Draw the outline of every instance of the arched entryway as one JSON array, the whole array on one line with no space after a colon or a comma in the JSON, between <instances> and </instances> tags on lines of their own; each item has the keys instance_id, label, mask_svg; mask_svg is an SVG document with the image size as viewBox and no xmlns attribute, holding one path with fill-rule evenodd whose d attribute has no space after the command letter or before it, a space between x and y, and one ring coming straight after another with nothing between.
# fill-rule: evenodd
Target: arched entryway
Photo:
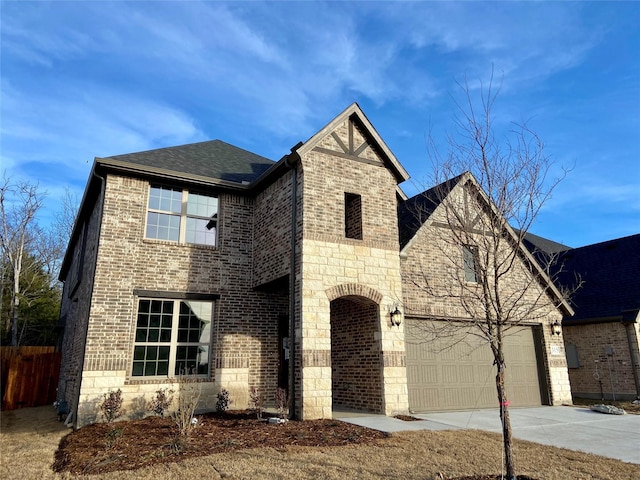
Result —
<instances>
[{"instance_id":1,"label":"arched entryway","mask_svg":"<svg viewBox=\"0 0 640 480\"><path fill-rule=\"evenodd\" d=\"M379 305L369 298L357 295L346 295L333 299L330 304L332 387L332 402L333 410L349 409L380 413L384 412L383 385L383 364L380 334Z\"/></svg>"}]
</instances>

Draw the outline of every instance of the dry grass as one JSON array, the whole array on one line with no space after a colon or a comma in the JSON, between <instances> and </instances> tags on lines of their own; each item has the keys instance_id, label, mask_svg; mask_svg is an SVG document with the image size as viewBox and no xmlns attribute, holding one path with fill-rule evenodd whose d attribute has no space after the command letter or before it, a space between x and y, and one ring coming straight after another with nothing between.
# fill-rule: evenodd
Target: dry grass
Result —
<instances>
[{"instance_id":1,"label":"dry grass","mask_svg":"<svg viewBox=\"0 0 640 480\"><path fill-rule=\"evenodd\" d=\"M1 412L0 435L0 479L45 479L60 478L55 475L50 467L54 459L54 454L62 437L70 431L57 421L55 409L51 406Z\"/></svg>"},{"instance_id":2,"label":"dry grass","mask_svg":"<svg viewBox=\"0 0 640 480\"><path fill-rule=\"evenodd\" d=\"M422 431L397 434L377 445L337 447L299 447L280 449L266 448L236 451L189 459L181 463L159 465L135 471L122 471L88 477L92 479L221 479L285 479L296 478L331 479L426 479L443 478L480 473L499 473L501 463L501 444L499 435L476 431ZM67 474L56 474L50 469L59 440L69 431L55 420L55 412L51 406L2 413L0 479L61 479L80 478ZM515 441L518 472L541 480L568 479L614 479L619 480L640 478L640 466L598 456L538 445L529 442Z\"/></svg>"}]
</instances>

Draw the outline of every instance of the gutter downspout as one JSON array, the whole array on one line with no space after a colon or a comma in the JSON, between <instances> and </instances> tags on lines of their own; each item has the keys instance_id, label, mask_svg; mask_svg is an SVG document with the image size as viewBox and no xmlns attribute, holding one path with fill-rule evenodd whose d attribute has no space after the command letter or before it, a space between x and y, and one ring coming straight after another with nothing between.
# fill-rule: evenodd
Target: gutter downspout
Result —
<instances>
[{"instance_id":1,"label":"gutter downspout","mask_svg":"<svg viewBox=\"0 0 640 480\"><path fill-rule=\"evenodd\" d=\"M636 399L640 399L640 375L638 369L638 364L639 366L637 355L636 355L630 330L634 328L635 321L630 322L626 322L622 322L627 338L630 358L633 374L636 391Z\"/></svg>"},{"instance_id":2,"label":"gutter downspout","mask_svg":"<svg viewBox=\"0 0 640 480\"><path fill-rule=\"evenodd\" d=\"M296 298L296 268L297 270L296 255L297 217L297 165L300 161L300 157L296 152L299 147L303 145L301 141L291 149L291 154L286 156L285 161L286 166L291 169L292 173L291 188L291 214L290 263L289 286L289 419L296 419L296 411L295 407L296 403L295 364L296 355L295 320Z\"/></svg>"}]
</instances>

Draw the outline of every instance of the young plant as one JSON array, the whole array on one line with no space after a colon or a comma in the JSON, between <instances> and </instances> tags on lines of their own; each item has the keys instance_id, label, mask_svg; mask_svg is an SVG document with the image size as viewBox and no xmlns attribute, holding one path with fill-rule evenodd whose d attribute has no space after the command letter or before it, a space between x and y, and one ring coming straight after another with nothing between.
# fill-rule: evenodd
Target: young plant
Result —
<instances>
[{"instance_id":1,"label":"young plant","mask_svg":"<svg viewBox=\"0 0 640 480\"><path fill-rule=\"evenodd\" d=\"M262 418L264 399L263 395L260 392L255 386L252 386L249 391L250 404L252 408L256 414L258 420L261 420Z\"/></svg>"},{"instance_id":2,"label":"young plant","mask_svg":"<svg viewBox=\"0 0 640 480\"><path fill-rule=\"evenodd\" d=\"M217 395L216 410L218 412L223 412L227 410L230 402L230 396L229 391L223 388Z\"/></svg>"},{"instance_id":3,"label":"young plant","mask_svg":"<svg viewBox=\"0 0 640 480\"><path fill-rule=\"evenodd\" d=\"M155 414L159 416L164 416L164 412L167 410L173 401L173 395L174 391L172 389L164 388L156 391L155 395L149 403L148 405L148 409Z\"/></svg>"},{"instance_id":4,"label":"young plant","mask_svg":"<svg viewBox=\"0 0 640 480\"><path fill-rule=\"evenodd\" d=\"M201 394L201 386L198 382L196 376L180 375L178 382L178 390L177 394L178 402L178 406L177 411L173 412L172 417L178 427L180 436L184 437L188 436L191 431L198 422L193 422L195 413Z\"/></svg>"},{"instance_id":5,"label":"young plant","mask_svg":"<svg viewBox=\"0 0 640 480\"><path fill-rule=\"evenodd\" d=\"M110 391L103 395L103 401L100 403L99 407L107 423L111 423L116 419L122 416L125 412L122 408L122 391L119 389L115 391Z\"/></svg>"},{"instance_id":6,"label":"young plant","mask_svg":"<svg viewBox=\"0 0 640 480\"><path fill-rule=\"evenodd\" d=\"M287 390L283 388L278 388L276 392L276 404L279 416L282 419L288 419L289 403L289 398L287 394Z\"/></svg>"},{"instance_id":7,"label":"young plant","mask_svg":"<svg viewBox=\"0 0 640 480\"><path fill-rule=\"evenodd\" d=\"M114 427L109 430L105 435L106 439L106 447L109 448L114 447L123 434L123 428L119 427Z\"/></svg>"}]
</instances>

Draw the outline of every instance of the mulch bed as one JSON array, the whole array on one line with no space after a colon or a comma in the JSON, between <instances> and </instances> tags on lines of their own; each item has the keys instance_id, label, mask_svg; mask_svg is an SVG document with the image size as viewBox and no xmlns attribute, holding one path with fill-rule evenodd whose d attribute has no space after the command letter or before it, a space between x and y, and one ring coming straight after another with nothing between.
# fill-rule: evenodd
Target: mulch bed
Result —
<instances>
[{"instance_id":1,"label":"mulch bed","mask_svg":"<svg viewBox=\"0 0 640 480\"><path fill-rule=\"evenodd\" d=\"M344 422L333 420L291 421L281 424L272 424L257 420L255 414L243 411L199 415L197 424L188 437L180 437L175 423L168 417L149 417L139 420L92 424L70 433L61 440L52 469L57 472L68 472L76 474L89 474L104 473L119 470L131 470L154 464L179 462L187 458L207 455L241 449L268 447L280 449L292 446L337 446L375 443L388 436L384 433Z\"/></svg>"},{"instance_id":2,"label":"mulch bed","mask_svg":"<svg viewBox=\"0 0 640 480\"><path fill-rule=\"evenodd\" d=\"M285 449L292 446L321 447L382 443L388 435L378 431L335 420L290 421L283 424L272 424L257 419L254 413L247 411L230 412L199 415L197 425L187 437L180 437L176 424L170 417L150 417L140 420L93 424L72 432L61 440L52 469L57 472L66 472L83 475L106 473L119 470L133 470L155 464L180 462L188 458L208 455L242 449L263 448ZM499 475L479 475L452 478L444 477L448 480L495 480L504 478ZM406 421L420 420L414 416L395 416ZM518 476L516 480L535 480L527 476Z\"/></svg>"}]
</instances>

